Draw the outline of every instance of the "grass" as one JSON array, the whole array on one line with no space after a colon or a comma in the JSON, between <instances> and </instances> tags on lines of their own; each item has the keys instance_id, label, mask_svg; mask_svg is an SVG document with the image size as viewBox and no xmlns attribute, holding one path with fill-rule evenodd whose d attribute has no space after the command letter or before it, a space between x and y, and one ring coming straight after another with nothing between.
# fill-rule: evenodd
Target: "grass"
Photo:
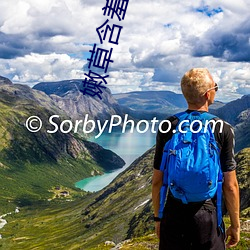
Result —
<instances>
[{"instance_id":1,"label":"grass","mask_svg":"<svg viewBox=\"0 0 250 250\"><path fill-rule=\"evenodd\" d=\"M27 250L32 249L79 249L83 242L83 226L81 223L81 216L82 202L79 198L75 201L69 202L65 200L56 200L38 205L34 205L31 207L20 208L20 213L10 215L6 217L8 223L0 232L3 238L0 242L2 249L23 249Z\"/></svg>"}]
</instances>

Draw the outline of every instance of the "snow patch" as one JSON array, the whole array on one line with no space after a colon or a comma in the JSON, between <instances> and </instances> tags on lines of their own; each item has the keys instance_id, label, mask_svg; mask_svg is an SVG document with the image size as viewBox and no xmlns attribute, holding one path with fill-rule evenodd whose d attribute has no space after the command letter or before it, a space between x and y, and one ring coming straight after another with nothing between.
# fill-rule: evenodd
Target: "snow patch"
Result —
<instances>
[{"instance_id":1,"label":"snow patch","mask_svg":"<svg viewBox=\"0 0 250 250\"><path fill-rule=\"evenodd\" d=\"M137 189L139 190L145 188L145 185L142 185L142 186Z\"/></svg>"},{"instance_id":2,"label":"snow patch","mask_svg":"<svg viewBox=\"0 0 250 250\"><path fill-rule=\"evenodd\" d=\"M148 199L142 203L135 208L134 210L136 210L140 207L145 205L147 203L149 203L147 202L151 199Z\"/></svg>"},{"instance_id":3,"label":"snow patch","mask_svg":"<svg viewBox=\"0 0 250 250\"><path fill-rule=\"evenodd\" d=\"M7 223L7 221L3 219L0 219L0 229L2 229Z\"/></svg>"},{"instance_id":4,"label":"snow patch","mask_svg":"<svg viewBox=\"0 0 250 250\"><path fill-rule=\"evenodd\" d=\"M2 219L8 215L9 215L13 214L10 212L5 214L4 214L0 216L0 229L2 229L7 223L8 222L4 219ZM16 206L15 213L19 213L20 211L18 206L17 208ZM2 235L0 233L0 239L2 239Z\"/></svg>"}]
</instances>

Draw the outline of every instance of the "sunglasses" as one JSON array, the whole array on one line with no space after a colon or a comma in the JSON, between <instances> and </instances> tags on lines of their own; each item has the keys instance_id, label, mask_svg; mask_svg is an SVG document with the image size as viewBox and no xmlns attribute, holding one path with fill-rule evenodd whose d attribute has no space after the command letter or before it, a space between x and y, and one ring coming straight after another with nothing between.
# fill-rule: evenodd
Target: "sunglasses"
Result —
<instances>
[{"instance_id":1,"label":"sunglasses","mask_svg":"<svg viewBox=\"0 0 250 250\"><path fill-rule=\"evenodd\" d=\"M206 90L206 92L202 95L204 95L209 91L215 89L216 93L218 91L218 87L219 88L217 83L215 83L215 86Z\"/></svg>"}]
</instances>

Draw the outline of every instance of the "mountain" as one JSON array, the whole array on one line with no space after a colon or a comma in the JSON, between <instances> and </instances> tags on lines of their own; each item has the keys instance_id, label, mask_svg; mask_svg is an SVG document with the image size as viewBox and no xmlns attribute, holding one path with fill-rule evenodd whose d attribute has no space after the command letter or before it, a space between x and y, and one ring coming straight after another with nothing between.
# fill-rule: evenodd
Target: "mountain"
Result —
<instances>
[{"instance_id":1,"label":"mountain","mask_svg":"<svg viewBox=\"0 0 250 250\"><path fill-rule=\"evenodd\" d=\"M48 133L47 130L54 130L54 126L49 121L49 117L55 114L60 117L54 120L55 124L59 127L64 119L70 119L67 115L57 107L51 98L41 91L33 90L29 86L14 84L8 84L1 83L0 89L0 179L2 194L0 200L0 211L7 210L9 206L14 206L28 203L32 203L42 199L50 198L52 194L48 191L54 186L64 186L74 189L74 183L84 178L122 167L125 163L119 156L111 152L94 143L89 142L82 136L78 134L64 133L59 130L55 133ZM29 132L26 126L26 120L31 116L39 116L43 124L41 130L36 133ZM37 126L37 123L33 123L32 126Z\"/></svg>"},{"instance_id":2,"label":"mountain","mask_svg":"<svg viewBox=\"0 0 250 250\"><path fill-rule=\"evenodd\" d=\"M4 77L0 76L0 85L3 84L13 84L9 79Z\"/></svg>"},{"instance_id":3,"label":"mountain","mask_svg":"<svg viewBox=\"0 0 250 250\"><path fill-rule=\"evenodd\" d=\"M248 147L250 147L250 108L248 108L240 113L237 118L236 121L237 123L235 127L235 134L236 140L235 151L237 152L242 149Z\"/></svg>"},{"instance_id":4,"label":"mountain","mask_svg":"<svg viewBox=\"0 0 250 250\"><path fill-rule=\"evenodd\" d=\"M80 119L84 119L85 114L88 114L88 119L101 120L99 121L103 122L111 117L111 116L116 114L122 116L123 114L118 103L113 97L109 89L108 88L104 89L101 95L102 99L97 96L84 95L80 90L82 90L82 80L68 80L56 82L43 82L39 83L32 88L34 89L42 91L51 97L58 107L67 113L68 116L75 120Z\"/></svg>"},{"instance_id":5,"label":"mountain","mask_svg":"<svg viewBox=\"0 0 250 250\"><path fill-rule=\"evenodd\" d=\"M134 92L124 93L118 94L114 94L115 99L117 100L120 105L123 105L128 107L134 110L144 110L149 111L153 110L158 112L160 113L164 113L166 108L168 107L170 109L175 110L179 108L184 108L186 107L186 103L185 99L182 94L177 94L173 92L169 91L136 91Z\"/></svg>"},{"instance_id":6,"label":"mountain","mask_svg":"<svg viewBox=\"0 0 250 250\"><path fill-rule=\"evenodd\" d=\"M155 116L159 119L163 119L167 116L171 114L176 113L180 111L180 109L184 109L187 107L186 102L183 95L179 94L169 91L138 91L134 92L124 93L118 94L114 94L114 97L123 108L124 111L130 115L139 119L150 119Z\"/></svg>"},{"instance_id":7,"label":"mountain","mask_svg":"<svg viewBox=\"0 0 250 250\"><path fill-rule=\"evenodd\" d=\"M5 218L8 222L1 231L2 238L0 245L5 249L60 249L106 249L98 246L107 240L118 243L126 239L143 236L154 231L154 224L152 220L152 210L151 189L154 148L150 149L132 163L129 168L117 176L115 180L101 191L92 193L80 192L74 188L73 183L92 174L99 174L111 166L120 167L123 163L119 157L95 144L86 141L83 135L58 132L54 134L49 134L45 131L54 129L47 119L52 115L57 114L61 117L55 121L59 126L64 119L72 119L74 113L75 119L79 119L79 113L86 114L84 106L78 106L78 101L90 109L92 105L96 108L90 116L100 120L98 111L102 106L102 102L95 98L84 96L69 81L65 84L60 83L52 84L53 88L47 92L50 96L40 91L22 85L0 84L0 178L1 188L0 209L2 213L11 211L17 204L20 208L20 213L13 213ZM249 148L239 152L236 157L241 191L241 209L249 209ZM36 133L29 132L25 126L25 120L32 115L38 115L44 123L42 129ZM248 108L244 108L236 114L236 125L240 124L243 133L249 121ZM103 98L107 109L120 112L114 108L118 104L114 100L114 106L108 89ZM111 114L105 114L105 110L101 110L103 120ZM69 198L60 197L61 191L66 195L70 194ZM130 244L127 248L132 249Z\"/></svg>"},{"instance_id":8,"label":"mountain","mask_svg":"<svg viewBox=\"0 0 250 250\"><path fill-rule=\"evenodd\" d=\"M123 111L133 117L139 119L151 119L156 116L159 119L164 119L168 116L182 111L187 109L187 104L185 99L182 94L177 94L173 92L169 91L136 91L138 92L133 92L117 94L113 95L120 105ZM215 110L223 106L225 104L216 101L210 108L211 110Z\"/></svg>"},{"instance_id":9,"label":"mountain","mask_svg":"<svg viewBox=\"0 0 250 250\"><path fill-rule=\"evenodd\" d=\"M228 103L222 107L216 110L214 113L221 118L228 122L232 125L235 126L238 122L238 120L237 119L241 112L250 108L250 93L249 95L245 95L243 96L239 99L232 101Z\"/></svg>"},{"instance_id":10,"label":"mountain","mask_svg":"<svg viewBox=\"0 0 250 250\"><path fill-rule=\"evenodd\" d=\"M250 95L245 95L241 97L241 98L228 103L222 107L212 111L212 113L223 119L228 122L234 127L235 133L236 144L235 145L235 152L237 152L242 149L250 146L250 115L249 117L250 109Z\"/></svg>"},{"instance_id":11,"label":"mountain","mask_svg":"<svg viewBox=\"0 0 250 250\"><path fill-rule=\"evenodd\" d=\"M223 106L226 104L220 101L213 101L215 102L211 105L209 107L210 112L214 112L214 110L216 110L223 107Z\"/></svg>"},{"instance_id":12,"label":"mountain","mask_svg":"<svg viewBox=\"0 0 250 250\"><path fill-rule=\"evenodd\" d=\"M147 222L141 233L146 232L148 229L153 230L151 207L151 184L153 149L152 149L134 162L125 172L121 174L107 187L101 191L95 193L85 194L82 198L74 199L68 202L61 200L55 200L30 207L20 207L20 213L7 217L8 223L1 232L2 238L1 243L4 249L24 249L29 250L37 248L40 249L89 249L107 240L111 240L117 243L133 234L128 232L136 216L141 216L146 213ZM147 207L149 212L144 212Z\"/></svg>"}]
</instances>

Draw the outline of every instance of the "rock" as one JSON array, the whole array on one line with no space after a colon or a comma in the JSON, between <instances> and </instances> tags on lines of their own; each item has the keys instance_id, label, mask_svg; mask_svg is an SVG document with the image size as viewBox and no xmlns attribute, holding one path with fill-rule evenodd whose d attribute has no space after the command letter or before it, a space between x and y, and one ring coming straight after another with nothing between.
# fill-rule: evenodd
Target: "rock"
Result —
<instances>
[{"instance_id":1,"label":"rock","mask_svg":"<svg viewBox=\"0 0 250 250\"><path fill-rule=\"evenodd\" d=\"M113 247L117 245L112 241L105 241L105 246L109 246Z\"/></svg>"}]
</instances>

